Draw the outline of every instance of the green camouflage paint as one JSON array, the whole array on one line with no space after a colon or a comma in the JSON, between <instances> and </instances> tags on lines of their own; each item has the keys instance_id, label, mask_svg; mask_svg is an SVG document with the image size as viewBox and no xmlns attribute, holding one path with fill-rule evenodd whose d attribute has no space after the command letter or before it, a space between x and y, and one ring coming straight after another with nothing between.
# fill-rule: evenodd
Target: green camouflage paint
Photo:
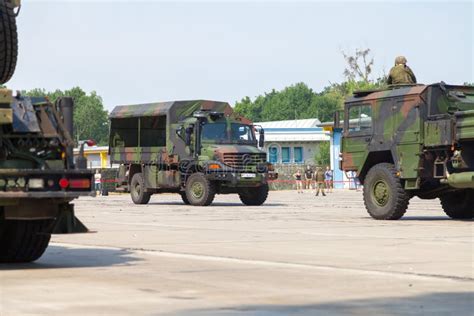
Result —
<instances>
[{"instance_id":1,"label":"green camouflage paint","mask_svg":"<svg viewBox=\"0 0 474 316\"><path fill-rule=\"evenodd\" d=\"M423 195L431 191L433 197L454 188L446 181L450 174L459 174L474 171L474 87L448 85L442 83L429 85L411 85L395 86L386 90L357 92L345 102L345 117L341 166L344 171L356 171L362 183L371 167L379 163L387 162L395 165L399 177L405 184L405 189L414 190L415 194ZM357 117L349 117L357 112L357 108L368 112ZM453 163L454 157L461 157L462 163ZM460 164L464 168L455 168ZM469 186L474 189L474 182ZM439 168L436 172L435 164Z\"/></svg>"},{"instance_id":2,"label":"green camouflage paint","mask_svg":"<svg viewBox=\"0 0 474 316\"><path fill-rule=\"evenodd\" d=\"M266 184L268 178L266 158L266 154L258 149L254 128L249 120L236 114L228 103L205 100L191 100L123 106L117 106L110 115L111 124L110 143L111 163L122 164L121 178L130 183L133 174L140 172L144 174L147 191L153 193L164 191L176 192L184 189L187 179L192 173L200 171L205 173L223 188L226 193L237 193L236 188ZM196 135L203 130L204 125L219 127L221 134L212 134L210 139L199 138L200 147L198 150ZM251 133L249 141L241 142L231 139L234 132L233 128L240 127L244 130L248 126ZM186 129L194 127L191 137L191 145L187 146L185 140ZM246 172L254 173L255 177L250 179L240 178L238 175ZM225 173L230 176L215 180L216 173ZM220 165L220 170L209 170L209 165ZM156 122L148 126L148 121ZM143 146L149 143L153 146Z\"/></svg>"}]
</instances>

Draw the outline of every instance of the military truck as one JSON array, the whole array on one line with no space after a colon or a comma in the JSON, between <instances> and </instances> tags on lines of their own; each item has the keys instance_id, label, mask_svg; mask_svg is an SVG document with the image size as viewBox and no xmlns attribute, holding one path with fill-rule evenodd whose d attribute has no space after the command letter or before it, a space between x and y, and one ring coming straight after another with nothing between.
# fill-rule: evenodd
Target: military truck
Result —
<instances>
[{"instance_id":1,"label":"military truck","mask_svg":"<svg viewBox=\"0 0 474 316\"><path fill-rule=\"evenodd\" d=\"M359 179L364 187L363 192L365 205L369 214L375 219L388 220L400 219L407 210L410 198L417 196L422 199L440 199L442 207L447 215L454 219L472 219L474 214L474 87L449 85L442 83L427 85L408 85L392 86L385 90L357 92L345 102L341 162L341 169L345 171L356 171ZM340 123L337 118L335 124Z\"/></svg>"},{"instance_id":2,"label":"military truck","mask_svg":"<svg viewBox=\"0 0 474 316\"><path fill-rule=\"evenodd\" d=\"M19 95L13 96L12 91L7 89L0 89L0 262L30 262L39 258L48 246L51 234L87 232L87 228L75 217L72 200L80 196L94 196L93 186L93 173L89 170L81 170L75 169L73 157L73 100L69 98L61 98L54 105L47 98L30 98Z\"/></svg>"},{"instance_id":3,"label":"military truck","mask_svg":"<svg viewBox=\"0 0 474 316\"><path fill-rule=\"evenodd\" d=\"M16 20L21 4L20 0L0 0L0 84L4 84L11 78L15 70L17 61L18 51L18 44Z\"/></svg>"},{"instance_id":4,"label":"military truck","mask_svg":"<svg viewBox=\"0 0 474 316\"><path fill-rule=\"evenodd\" d=\"M117 182L125 184L130 192L133 202L137 204L147 204L152 194L166 192L179 193L184 203L199 206L211 205L216 194L224 194L237 193L245 205L261 205L266 201L269 189L268 181L277 177L271 164L267 163L266 154L257 147L263 147L264 137L264 130L259 128L259 138L256 137L256 128L246 119L236 114L228 103L203 100L193 100L125 106L117 106L110 115L111 124L109 152L112 164L120 164Z\"/></svg>"}]
</instances>

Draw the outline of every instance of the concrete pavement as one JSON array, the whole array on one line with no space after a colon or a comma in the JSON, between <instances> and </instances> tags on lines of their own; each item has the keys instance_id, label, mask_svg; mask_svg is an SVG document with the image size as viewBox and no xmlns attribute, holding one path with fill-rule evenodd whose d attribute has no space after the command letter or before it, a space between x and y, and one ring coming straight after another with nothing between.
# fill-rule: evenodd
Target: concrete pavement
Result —
<instances>
[{"instance_id":1,"label":"concrete pavement","mask_svg":"<svg viewBox=\"0 0 474 316\"><path fill-rule=\"evenodd\" d=\"M400 221L375 221L367 216L360 192L340 191L318 198L311 195L287 191L271 193L268 203L261 207L242 206L237 196L219 196L211 207L193 207L182 204L178 195L156 195L147 206L133 205L127 195L82 199L76 202L77 213L87 226L98 233L82 235L55 236L46 254L36 264L0 266L0 315L35 314L81 314L254 315L376 314L380 315L417 314L443 314L472 315L474 310L473 231L472 221L452 221L443 214L438 202L413 199L407 215Z\"/></svg>"}]
</instances>

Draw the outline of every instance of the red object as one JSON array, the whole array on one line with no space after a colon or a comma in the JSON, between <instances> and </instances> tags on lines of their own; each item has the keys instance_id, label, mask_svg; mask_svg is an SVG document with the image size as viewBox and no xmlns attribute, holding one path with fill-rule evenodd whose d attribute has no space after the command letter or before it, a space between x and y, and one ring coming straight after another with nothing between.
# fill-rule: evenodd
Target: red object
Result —
<instances>
[{"instance_id":1,"label":"red object","mask_svg":"<svg viewBox=\"0 0 474 316\"><path fill-rule=\"evenodd\" d=\"M63 178L59 180L59 185L62 189L66 189L69 185L69 180L65 178Z\"/></svg>"},{"instance_id":2,"label":"red object","mask_svg":"<svg viewBox=\"0 0 474 316\"><path fill-rule=\"evenodd\" d=\"M97 143L93 140L86 140L85 143L90 147L97 145L95 144Z\"/></svg>"},{"instance_id":3,"label":"red object","mask_svg":"<svg viewBox=\"0 0 474 316\"><path fill-rule=\"evenodd\" d=\"M75 189L89 189L91 184L89 179L70 179L69 182L69 187Z\"/></svg>"}]
</instances>

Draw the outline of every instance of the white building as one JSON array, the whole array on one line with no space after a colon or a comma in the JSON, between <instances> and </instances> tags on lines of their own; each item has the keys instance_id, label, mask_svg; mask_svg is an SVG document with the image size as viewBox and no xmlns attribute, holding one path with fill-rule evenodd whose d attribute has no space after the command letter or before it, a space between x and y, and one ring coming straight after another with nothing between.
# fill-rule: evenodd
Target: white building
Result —
<instances>
[{"instance_id":1,"label":"white building","mask_svg":"<svg viewBox=\"0 0 474 316\"><path fill-rule=\"evenodd\" d=\"M292 120L264 122L254 123L258 126L262 126L265 131L265 145L264 149L268 155L268 160L273 163L303 164L308 163L312 164L316 163L314 159L319 150L319 145L321 142L330 141L330 137L329 132L324 131L322 127L317 127L321 122L317 119L305 119L301 120Z\"/></svg>"}]
</instances>

